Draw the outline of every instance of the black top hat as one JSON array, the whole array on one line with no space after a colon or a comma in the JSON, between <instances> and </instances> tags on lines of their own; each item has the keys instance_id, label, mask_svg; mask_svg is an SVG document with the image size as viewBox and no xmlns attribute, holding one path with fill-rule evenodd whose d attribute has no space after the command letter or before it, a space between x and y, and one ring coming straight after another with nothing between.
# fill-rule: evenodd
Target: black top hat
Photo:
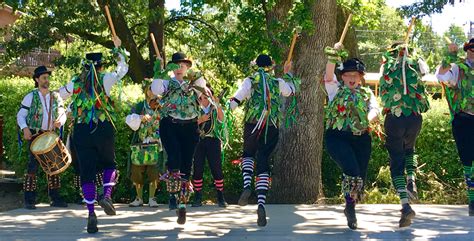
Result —
<instances>
[{"instance_id":1,"label":"black top hat","mask_svg":"<svg viewBox=\"0 0 474 241\"><path fill-rule=\"evenodd\" d=\"M192 61L188 59L187 58L186 54L185 54L181 52L177 52L172 55L172 60L167 63L173 63L177 64L181 62L183 62L189 64L191 67L192 65Z\"/></svg>"},{"instance_id":2,"label":"black top hat","mask_svg":"<svg viewBox=\"0 0 474 241\"><path fill-rule=\"evenodd\" d=\"M265 54L261 54L257 57L256 62L257 66L260 67L264 68L265 67L269 67L273 65L273 62L270 56Z\"/></svg>"},{"instance_id":3,"label":"black top hat","mask_svg":"<svg viewBox=\"0 0 474 241\"><path fill-rule=\"evenodd\" d=\"M342 74L346 72L356 71L363 74L365 71L365 66L363 62L360 59L356 58L353 58L349 59L344 62L343 63L343 67L341 71L339 72Z\"/></svg>"},{"instance_id":4,"label":"black top hat","mask_svg":"<svg viewBox=\"0 0 474 241\"><path fill-rule=\"evenodd\" d=\"M474 38L470 39L470 41L465 43L463 48L465 52L466 50L466 53L469 49L473 49L474 47Z\"/></svg>"},{"instance_id":5,"label":"black top hat","mask_svg":"<svg viewBox=\"0 0 474 241\"><path fill-rule=\"evenodd\" d=\"M38 67L34 70L33 79L36 78L37 78L43 74L48 73L46 74L51 74L51 71L47 70L48 69L44 66L40 66Z\"/></svg>"},{"instance_id":6,"label":"black top hat","mask_svg":"<svg viewBox=\"0 0 474 241\"><path fill-rule=\"evenodd\" d=\"M98 52L93 52L95 53L87 53L86 55L86 59L92 61L92 63L96 66L100 66L102 63L102 53Z\"/></svg>"}]
</instances>

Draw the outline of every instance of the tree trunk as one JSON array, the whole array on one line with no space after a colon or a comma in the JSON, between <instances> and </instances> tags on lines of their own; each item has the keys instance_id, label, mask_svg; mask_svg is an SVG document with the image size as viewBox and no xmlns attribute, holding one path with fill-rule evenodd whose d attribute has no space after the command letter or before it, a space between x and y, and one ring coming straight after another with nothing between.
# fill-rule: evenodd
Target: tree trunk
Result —
<instances>
[{"instance_id":1,"label":"tree trunk","mask_svg":"<svg viewBox=\"0 0 474 241\"><path fill-rule=\"evenodd\" d=\"M149 33L153 33L161 56L164 62L166 61L166 56L164 50L164 22L165 18L164 13L164 8L165 0L149 0L149 8L150 12L154 13L148 25ZM149 45L149 57L151 65L153 65L154 61L157 57L152 43L150 40ZM153 70L153 66L149 69ZM150 74L153 75L153 73Z\"/></svg>"},{"instance_id":2,"label":"tree trunk","mask_svg":"<svg viewBox=\"0 0 474 241\"><path fill-rule=\"evenodd\" d=\"M144 73L146 73L147 66L145 61L140 53L137 45L122 13L120 12L119 7L115 1L109 1L110 7L111 17L114 24L116 33L122 41L122 46L127 49L130 53L129 62L129 69L128 73L134 83L141 83L144 78ZM107 22L105 11L106 0L98 0L97 2L102 10L105 17Z\"/></svg>"},{"instance_id":3,"label":"tree trunk","mask_svg":"<svg viewBox=\"0 0 474 241\"><path fill-rule=\"evenodd\" d=\"M321 176L321 164L323 145L323 133L324 129L323 116L323 111L325 95L321 81L327 60L323 50L325 46L333 46L336 40L336 0L321 0L319 1L306 1L306 8L311 10L311 17L315 27L313 33L302 33L302 37L296 45L294 61L295 65L295 74L302 79L301 90L297 95L300 114L297 118L297 124L287 129L281 128L279 145L274 160L272 189L270 197L272 203L313 203L323 196Z\"/></svg>"}]
</instances>

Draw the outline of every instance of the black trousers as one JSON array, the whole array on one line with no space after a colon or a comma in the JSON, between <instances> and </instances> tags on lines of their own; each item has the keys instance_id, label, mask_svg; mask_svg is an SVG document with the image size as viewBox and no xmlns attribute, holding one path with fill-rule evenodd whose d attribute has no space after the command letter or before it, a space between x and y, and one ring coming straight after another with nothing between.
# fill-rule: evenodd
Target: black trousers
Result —
<instances>
[{"instance_id":1,"label":"black trousers","mask_svg":"<svg viewBox=\"0 0 474 241\"><path fill-rule=\"evenodd\" d=\"M244 158L248 157L255 158L257 163L257 175L264 173L269 171L269 158L271 154L275 148L278 142L279 132L278 128L272 125L268 126L268 130L265 142L265 129L263 129L261 133L257 130L253 133L252 132L256 125L252 123L245 123L244 128L244 137L243 135L244 143L243 142L244 148L242 157Z\"/></svg>"},{"instance_id":2,"label":"black trousers","mask_svg":"<svg viewBox=\"0 0 474 241\"><path fill-rule=\"evenodd\" d=\"M345 175L356 177L360 177L366 179L368 164L371 153L371 138L369 134L365 133L361 135L353 135L353 133L349 131L342 131L330 129L326 131L325 138L326 149L331 157L342 170Z\"/></svg>"},{"instance_id":3,"label":"black trousers","mask_svg":"<svg viewBox=\"0 0 474 241\"><path fill-rule=\"evenodd\" d=\"M34 136L31 140L28 141L27 147L29 155L27 166L27 174L32 176L36 175L40 165L38 161L31 151L30 150L31 143L32 143L34 139L38 136L36 132L32 130L31 131ZM58 180L58 183L52 182L51 181L50 179L58 179L59 181L59 176L55 175L48 176L47 174L48 177L47 177L49 181L48 185L48 189L55 189L59 188L60 184Z\"/></svg>"},{"instance_id":4,"label":"black trousers","mask_svg":"<svg viewBox=\"0 0 474 241\"><path fill-rule=\"evenodd\" d=\"M73 144L78 157L81 180L81 183L87 183L94 182L99 166L105 169L116 169L115 156L115 148L114 144L115 140L114 128L110 122L107 121L94 124L92 128L87 124L83 123L74 125L74 137L71 143Z\"/></svg>"},{"instance_id":5,"label":"black trousers","mask_svg":"<svg viewBox=\"0 0 474 241\"><path fill-rule=\"evenodd\" d=\"M222 166L221 149L221 142L218 138L207 137L200 139L196 147L194 155L194 167L193 180L201 180L203 177L204 168L204 164L207 159L214 180L222 180L223 178Z\"/></svg>"},{"instance_id":6,"label":"black trousers","mask_svg":"<svg viewBox=\"0 0 474 241\"><path fill-rule=\"evenodd\" d=\"M160 122L160 138L168 157L167 165L169 171L174 171L178 170L185 175L182 177L189 180L192 166L192 160L196 145L199 139L197 122L177 123L170 117L165 117Z\"/></svg>"},{"instance_id":7,"label":"black trousers","mask_svg":"<svg viewBox=\"0 0 474 241\"><path fill-rule=\"evenodd\" d=\"M452 124L452 130L453 136L455 140L460 159L464 166L471 166L474 159L474 116L466 113L461 112L455 115Z\"/></svg>"},{"instance_id":8,"label":"black trousers","mask_svg":"<svg viewBox=\"0 0 474 241\"><path fill-rule=\"evenodd\" d=\"M422 115L417 115L403 116L397 117L391 114L387 114L384 122L385 132L387 136L385 145L390 155L390 166L392 178L398 176L403 176L405 168L406 156L414 155L416 139L420 132L422 125Z\"/></svg>"}]
</instances>

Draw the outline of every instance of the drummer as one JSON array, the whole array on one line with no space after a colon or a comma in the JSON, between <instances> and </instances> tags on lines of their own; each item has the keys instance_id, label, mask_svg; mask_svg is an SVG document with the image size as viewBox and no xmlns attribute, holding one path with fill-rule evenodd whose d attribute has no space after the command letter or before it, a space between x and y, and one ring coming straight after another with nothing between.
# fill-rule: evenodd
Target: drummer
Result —
<instances>
[{"instance_id":1,"label":"drummer","mask_svg":"<svg viewBox=\"0 0 474 241\"><path fill-rule=\"evenodd\" d=\"M31 152L29 147L34 139L43 132L53 130L58 130L66 121L66 117L62 99L57 92L51 92L49 89L49 79L51 72L44 66L39 66L34 70L33 79L35 83L35 89L27 94L23 99L19 110L17 114L17 124L23 133L24 139L28 141L28 145L29 159L27 167L27 172L24 178L24 207L27 209L36 209L36 198L37 180L36 175L39 163ZM50 207L67 207L67 203L62 198L59 194L60 182L60 177L57 175L47 175L48 183L48 193L51 199Z\"/></svg>"}]
</instances>

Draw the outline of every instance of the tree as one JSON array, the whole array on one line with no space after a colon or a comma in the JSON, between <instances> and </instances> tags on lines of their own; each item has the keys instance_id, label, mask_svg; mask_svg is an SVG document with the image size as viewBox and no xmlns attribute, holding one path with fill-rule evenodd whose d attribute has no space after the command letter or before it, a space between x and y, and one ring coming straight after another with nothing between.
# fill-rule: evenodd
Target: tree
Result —
<instances>
[{"instance_id":1,"label":"tree","mask_svg":"<svg viewBox=\"0 0 474 241\"><path fill-rule=\"evenodd\" d=\"M301 38L297 44L294 60L295 72L302 80L301 93L297 94L300 113L297 119L297 124L287 129L282 128L280 142L275 158L274 165L273 189L271 198L274 203L314 203L322 194L321 171L321 163L323 144L323 111L325 94L322 90L321 81L326 62L326 58L323 52L324 47L333 45L336 40L336 0L325 0L321 1L304 1L300 6L313 28L308 28L302 34ZM268 14L272 14L277 19L287 15L288 4L277 5Z\"/></svg>"},{"instance_id":2,"label":"tree","mask_svg":"<svg viewBox=\"0 0 474 241\"><path fill-rule=\"evenodd\" d=\"M418 1L410 5L406 5L399 8L400 12L405 16L409 17L414 16L418 18L435 13L441 13L443 8L448 4L453 5L454 5L456 1L454 0L435 0L431 1ZM464 0L459 0L460 3Z\"/></svg>"},{"instance_id":3,"label":"tree","mask_svg":"<svg viewBox=\"0 0 474 241\"><path fill-rule=\"evenodd\" d=\"M6 50L5 61L11 60L28 52L37 47L48 49L56 43L73 37L79 40L89 41L98 45L111 49L113 45L105 16L104 6L109 4L112 19L114 23L117 34L122 39L122 45L130 52L129 69L129 75L135 83L139 83L146 77L151 77L155 52L149 38L149 33L154 33L162 56L165 57L165 32L168 38L172 39L174 32L168 30L181 22L197 26L213 27L201 20L192 16L182 15L183 12L175 11L167 17L164 7L164 0L149 0L133 1L129 0L117 1L100 0L96 1L66 1L56 0L46 1L26 1L22 6L16 1L11 0L7 2L25 13L15 24L11 30L13 35L11 41L4 43ZM104 16L100 18L91 18L91 16ZM209 38L203 35L201 39L205 40ZM148 55L148 58L143 57Z\"/></svg>"}]
</instances>

